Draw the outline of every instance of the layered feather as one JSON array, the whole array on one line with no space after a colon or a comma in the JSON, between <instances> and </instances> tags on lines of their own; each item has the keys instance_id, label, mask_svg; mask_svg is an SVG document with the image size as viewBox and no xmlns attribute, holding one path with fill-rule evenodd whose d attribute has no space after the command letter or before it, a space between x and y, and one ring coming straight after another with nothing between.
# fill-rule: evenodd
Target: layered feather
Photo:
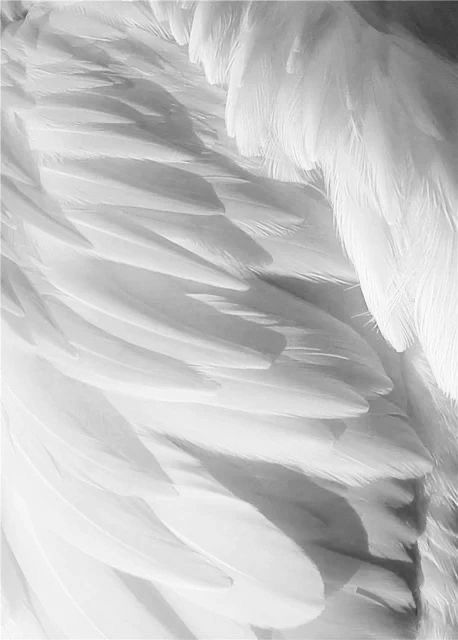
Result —
<instances>
[{"instance_id":1,"label":"layered feather","mask_svg":"<svg viewBox=\"0 0 458 640\"><path fill-rule=\"evenodd\" d=\"M279 287L284 277L336 282L354 282L354 272L339 248L329 206L318 191L266 177L261 162L244 160L225 134L225 92L210 86L176 43L188 43L192 60L201 61L211 82L228 82L226 121L242 152L262 155L276 176L302 177L314 163L324 168L317 131L300 137L310 162L277 141L288 131L277 118L271 91L278 91L278 110L299 80L289 77L287 92L268 68L260 89L250 81L271 56L264 48L274 24L286 26L295 43L288 65L292 77L306 46L315 47L311 23L305 45L300 30L308 5L290 5L286 18L278 5L185 5L133 3L36 3L24 19L5 28L9 95L5 110L8 149L5 174L8 257L5 262L8 356L5 397L9 417L5 432L7 539L34 600L21 595L48 638L53 628L69 637L254 638L269 632L279 638L337 636L351 610L356 621L346 629L380 637L408 637L415 611L412 551L421 527L406 521L415 482L430 470L429 455L400 409L384 398L393 387L374 349L352 327ZM373 263L379 272L370 282L385 282L382 267L391 267L394 251L382 216L379 226L385 235ZM330 115L323 93L317 91L306 113L313 119ZM326 40L336 8L324 15L312 6ZM274 136L266 147L266 116L270 111ZM366 296L368 283L355 260ZM309 71L316 79L319 63ZM112 618L106 602L116 607Z\"/></svg>"}]
</instances>

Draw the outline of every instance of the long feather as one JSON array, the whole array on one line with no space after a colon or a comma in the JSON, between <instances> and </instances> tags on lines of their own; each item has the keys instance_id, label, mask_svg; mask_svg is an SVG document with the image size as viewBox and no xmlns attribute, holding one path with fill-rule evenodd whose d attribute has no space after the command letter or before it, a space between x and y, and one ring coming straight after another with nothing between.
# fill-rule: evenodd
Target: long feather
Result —
<instances>
[{"instance_id":1,"label":"long feather","mask_svg":"<svg viewBox=\"0 0 458 640\"><path fill-rule=\"evenodd\" d=\"M413 635L419 588L417 541L422 532L420 492L424 476L431 471L430 446L407 414L399 358L371 327L362 326L369 309L350 289L359 285L383 335L400 351L417 336L444 391L453 396L454 344L454 282L440 276L455 262L453 113L454 71L412 40L368 27L351 5L327 3L71 3L24 3L4 10L5 57L4 250L6 364L4 445L6 536L12 552L13 610L9 630L46 637L183 638L404 638ZM439 331L433 331L434 309L440 310ZM349 258L343 254L332 215Z\"/></svg>"}]
</instances>

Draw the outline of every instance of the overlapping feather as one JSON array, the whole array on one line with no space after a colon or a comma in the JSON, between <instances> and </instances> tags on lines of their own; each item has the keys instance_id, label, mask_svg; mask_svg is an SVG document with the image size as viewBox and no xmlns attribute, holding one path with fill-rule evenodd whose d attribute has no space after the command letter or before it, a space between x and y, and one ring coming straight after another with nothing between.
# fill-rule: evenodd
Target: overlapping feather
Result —
<instances>
[{"instance_id":1,"label":"overlapping feather","mask_svg":"<svg viewBox=\"0 0 458 640\"><path fill-rule=\"evenodd\" d=\"M287 96L268 70L266 87L245 97L248 81L271 55L263 46L278 18L296 43L288 65L293 71L307 46L318 46L311 34L320 9L301 36L307 5L290 5L287 17L279 6L223 4L72 3L34 3L26 18L4 28L9 97L6 105L5 212L8 222L4 276L7 350L5 456L7 472L5 532L21 579L20 602L9 618L48 637L229 638L260 638L267 628L278 638L337 636L351 609L355 628L374 637L408 636L414 613L411 552L420 528L406 524L402 509L411 503L410 484L429 470L429 457L402 411L381 397L392 387L374 350L350 327L261 278L299 277L336 282L353 281L354 273L338 247L328 206L312 191L263 176L261 164L243 160L224 133L224 91L210 86L169 36L189 47L192 60L202 62L210 82L229 81L227 123L243 152L261 153L267 162L288 151L276 141L265 147L266 114L273 104L269 91L278 91L279 109ZM311 162L320 162L320 135L311 131L300 138ZM315 120L320 106L328 116L324 96L318 92L305 109ZM320 27L323 39L333 24L333 8ZM379 253L391 265L389 242ZM245 104L257 105L255 125ZM240 24L247 30L239 43Z\"/></svg>"}]
</instances>

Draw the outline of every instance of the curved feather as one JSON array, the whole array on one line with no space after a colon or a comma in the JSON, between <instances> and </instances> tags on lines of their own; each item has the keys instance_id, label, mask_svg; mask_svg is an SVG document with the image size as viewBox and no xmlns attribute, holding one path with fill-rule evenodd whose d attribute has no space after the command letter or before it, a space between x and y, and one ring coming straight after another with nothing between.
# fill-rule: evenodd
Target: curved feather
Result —
<instances>
[{"instance_id":1,"label":"curved feather","mask_svg":"<svg viewBox=\"0 0 458 640\"><path fill-rule=\"evenodd\" d=\"M355 281L355 272L341 250L321 187L282 183L278 178L310 183L313 166L322 169L341 233L368 303L385 335L399 348L429 318L424 309L433 280L411 277L398 229L401 212L391 170L380 159L386 156L398 170L402 136L398 119L396 144L387 130L388 94L399 79L386 80L370 47L387 47L404 72L413 53L400 53L358 24L353 10L323 3L114 3L32 3L26 16L5 27L7 151L5 165L7 240L5 318L10 329L5 402L9 417L4 446L8 541L31 593L32 622L49 638L55 629L67 637L250 638L338 637L340 629L350 637L408 637L416 610L415 544L422 526L414 522L416 486L431 467L429 455L403 411L385 398L394 386L382 363L391 360L397 377L400 364L369 330L359 336L355 316L368 310L345 295ZM326 283L333 283L350 306L337 321L324 293ZM431 118L418 108L411 129L438 140ZM444 162L437 159L431 179L451 193ZM298 281L316 282L320 295L293 295ZM204 67L208 80L228 86L212 87L179 45ZM379 239L372 254L365 242L372 232ZM374 79L366 90L357 74ZM437 250L431 238L427 263ZM347 45L356 32L360 48ZM443 261L454 256L451 241ZM409 284L400 288L399 273ZM227 138L226 125L238 148Z\"/></svg>"}]
</instances>

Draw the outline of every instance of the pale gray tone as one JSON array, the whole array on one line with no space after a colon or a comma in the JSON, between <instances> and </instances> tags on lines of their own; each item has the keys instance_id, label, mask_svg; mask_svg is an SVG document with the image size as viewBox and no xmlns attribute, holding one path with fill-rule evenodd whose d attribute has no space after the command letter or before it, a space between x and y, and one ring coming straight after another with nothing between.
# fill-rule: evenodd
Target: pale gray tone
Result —
<instances>
[{"instance_id":1,"label":"pale gray tone","mask_svg":"<svg viewBox=\"0 0 458 640\"><path fill-rule=\"evenodd\" d=\"M458 241L457 237L458 95L455 3L69 2L2 2L2 282L4 382L3 465L3 637L27 639L370 640L457 638L457 517Z\"/></svg>"}]
</instances>

